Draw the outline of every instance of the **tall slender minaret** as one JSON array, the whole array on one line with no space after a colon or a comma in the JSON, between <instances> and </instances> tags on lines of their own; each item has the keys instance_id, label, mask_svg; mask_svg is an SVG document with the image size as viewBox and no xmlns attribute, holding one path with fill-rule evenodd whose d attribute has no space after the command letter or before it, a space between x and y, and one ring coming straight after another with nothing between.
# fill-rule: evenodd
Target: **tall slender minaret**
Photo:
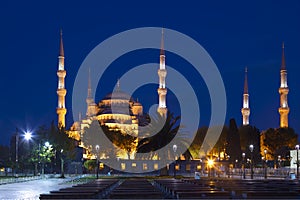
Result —
<instances>
[{"instance_id":1,"label":"tall slender minaret","mask_svg":"<svg viewBox=\"0 0 300 200\"><path fill-rule=\"evenodd\" d=\"M165 80L167 73L166 69L165 68L165 61L164 42L164 33L162 28L161 48L160 51L160 67L158 71L159 81L159 87L157 91L159 96L159 104L157 110L160 115L164 115L165 116L167 112L166 101L166 96L167 92Z\"/></svg>"},{"instance_id":2,"label":"tall slender minaret","mask_svg":"<svg viewBox=\"0 0 300 200\"><path fill-rule=\"evenodd\" d=\"M86 116L89 117L96 115L96 105L92 96L91 79L90 73L90 69L89 67L88 83L88 92L86 100L87 105L87 109Z\"/></svg>"},{"instance_id":3,"label":"tall slender minaret","mask_svg":"<svg viewBox=\"0 0 300 200\"><path fill-rule=\"evenodd\" d=\"M245 125L249 125L249 118L250 114L249 101L248 84L248 79L247 72L248 74L247 67L245 67L245 75L244 86L243 103L243 108L241 110L242 115L243 119L243 123L244 127Z\"/></svg>"},{"instance_id":4,"label":"tall slender minaret","mask_svg":"<svg viewBox=\"0 0 300 200\"><path fill-rule=\"evenodd\" d=\"M65 80L66 72L64 68L64 52L62 34L62 29L60 32L60 49L58 59L58 69L57 73L58 79L58 87L57 91L58 99L58 106L56 110L58 117L58 127L60 128L65 127L65 116L67 112L66 108L65 107L65 97L67 92L65 88Z\"/></svg>"},{"instance_id":5,"label":"tall slender minaret","mask_svg":"<svg viewBox=\"0 0 300 200\"><path fill-rule=\"evenodd\" d=\"M284 49L284 43L282 43L282 59L281 68L280 72L281 82L279 90L280 98L280 106L278 110L280 115L280 126L281 128L286 127L288 127L288 116L289 112L288 101L287 96L289 92L289 89L287 83L287 73L285 60Z\"/></svg>"}]
</instances>

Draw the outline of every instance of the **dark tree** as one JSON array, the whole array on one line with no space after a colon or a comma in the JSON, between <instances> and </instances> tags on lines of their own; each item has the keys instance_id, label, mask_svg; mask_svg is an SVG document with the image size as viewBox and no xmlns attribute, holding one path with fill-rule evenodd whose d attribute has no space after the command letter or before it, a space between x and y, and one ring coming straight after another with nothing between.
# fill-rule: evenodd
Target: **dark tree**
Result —
<instances>
[{"instance_id":1,"label":"dark tree","mask_svg":"<svg viewBox=\"0 0 300 200\"><path fill-rule=\"evenodd\" d=\"M223 128L219 138L217 142L214 146L214 147L211 152L211 154L218 155L219 159L220 158L220 154L221 152L225 152L226 151L227 143L227 139L229 130L227 126L223 126Z\"/></svg>"},{"instance_id":2,"label":"dark tree","mask_svg":"<svg viewBox=\"0 0 300 200\"><path fill-rule=\"evenodd\" d=\"M10 156L9 147L7 146L0 145L0 168L4 167L5 168L10 167L11 162L10 161Z\"/></svg>"},{"instance_id":3,"label":"dark tree","mask_svg":"<svg viewBox=\"0 0 300 200\"><path fill-rule=\"evenodd\" d=\"M197 158L199 158L200 154L200 149L202 145L208 129L208 127L202 127L198 129L194 138L194 139L189 148L189 150L191 154L194 159ZM203 153L206 155L207 153L208 152Z\"/></svg>"},{"instance_id":4,"label":"dark tree","mask_svg":"<svg viewBox=\"0 0 300 200\"><path fill-rule=\"evenodd\" d=\"M242 126L239 128L240 140L242 153L244 153L246 154L246 158L250 158L251 157L249 147L252 144L254 147L253 151L253 155L254 163L258 163L261 161L260 146L260 131L256 127L248 125L244 126Z\"/></svg>"},{"instance_id":5,"label":"dark tree","mask_svg":"<svg viewBox=\"0 0 300 200\"><path fill-rule=\"evenodd\" d=\"M178 132L179 128L178 121L180 120L180 116L174 117L174 114L167 112L167 113L166 117L159 114L158 113L156 118L150 118L152 119L151 124L148 131L150 132L152 136L145 138L141 139L138 143L137 149L137 153L145 153L154 152L162 148L171 142ZM161 158L166 159L168 158L168 152L164 152L164 155L157 155ZM183 148L180 146L184 144L180 143L177 143L178 148ZM157 133L154 136L153 133ZM150 159L152 158L147 158Z\"/></svg>"},{"instance_id":6,"label":"dark tree","mask_svg":"<svg viewBox=\"0 0 300 200\"><path fill-rule=\"evenodd\" d=\"M53 167L55 171L58 166L56 164L58 160L60 160L60 164L61 178L64 178L64 175L65 167L64 167L66 160L67 162L74 161L76 157L76 153L75 149L78 148L78 142L68 136L68 134L64 127L60 128L54 125L54 122L52 122L51 125L49 132L50 132L50 142L53 146L55 154L53 161L55 165Z\"/></svg>"},{"instance_id":7,"label":"dark tree","mask_svg":"<svg viewBox=\"0 0 300 200\"><path fill-rule=\"evenodd\" d=\"M129 133L122 133L119 131L109 130L109 128L108 127L103 125L101 126L97 120L94 120L90 125L89 127L85 128L84 133L82 139L82 141L85 147L94 155L102 153L103 154L108 155L109 158L116 158L116 154L119 148L125 151L126 151L128 156L129 156L129 154L135 150L137 138L133 136ZM99 146L99 152L96 152L96 148L95 148L98 144Z\"/></svg>"},{"instance_id":8,"label":"dark tree","mask_svg":"<svg viewBox=\"0 0 300 200\"><path fill-rule=\"evenodd\" d=\"M235 162L235 160L241 161L242 154L240 142L240 137L236 123L234 119L230 119L230 123L227 138L227 144L226 153L229 157L229 161L231 162Z\"/></svg>"},{"instance_id":9,"label":"dark tree","mask_svg":"<svg viewBox=\"0 0 300 200\"><path fill-rule=\"evenodd\" d=\"M286 156L287 153L288 155L288 150L293 149L297 143L298 139L298 136L292 128L279 128L275 129L271 128L266 131L262 133L263 143L263 144L262 148L266 148L271 159L276 159L278 155L282 156Z\"/></svg>"},{"instance_id":10,"label":"dark tree","mask_svg":"<svg viewBox=\"0 0 300 200\"><path fill-rule=\"evenodd\" d=\"M260 145L260 131L256 127L248 125L244 126L242 126L239 128L240 138L241 148L243 152L246 152L248 150L249 146L249 145L253 144L255 147L259 147Z\"/></svg>"}]
</instances>

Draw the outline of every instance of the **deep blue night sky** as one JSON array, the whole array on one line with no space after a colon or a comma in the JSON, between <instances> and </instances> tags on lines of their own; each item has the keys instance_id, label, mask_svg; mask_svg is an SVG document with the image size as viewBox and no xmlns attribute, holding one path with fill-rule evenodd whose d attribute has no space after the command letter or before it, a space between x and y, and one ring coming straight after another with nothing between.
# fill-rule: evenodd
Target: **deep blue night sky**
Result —
<instances>
[{"instance_id":1,"label":"deep blue night sky","mask_svg":"<svg viewBox=\"0 0 300 200\"><path fill-rule=\"evenodd\" d=\"M250 123L256 126L261 130L279 126L279 116L278 112L279 100L278 88L280 79L281 45L284 40L290 92L288 96L290 109L289 124L300 134L300 63L299 59L300 45L300 1L295 0L287 1L269 1L248 1L215 1L191 3L182 0L180 4L172 1L148 1L148 3L121 1L123 2L82 1L78 3L71 1L35 1L1 1L0 6L0 56L1 60L0 87L1 94L0 123L0 144L8 144L10 137L15 131L16 127L23 130L28 129L35 130L39 126L44 124L49 126L52 120L57 120L56 112L57 100L56 92L57 82L57 59L59 47L59 30L62 26L63 32L67 75L66 80L66 87L68 91L66 101L68 111L67 118L67 128L73 123L71 111L71 93L76 74L81 64L90 51L102 41L115 34L133 28L153 26L158 27L164 27L184 33L194 39L203 46L210 55L220 70L225 85L227 96L227 107L226 124L232 116L241 125L241 112L244 75L244 67L248 65L249 73L249 87L251 112ZM194 79L191 72L181 59L167 52L166 61L168 65L177 65L182 67L185 74L189 76L201 102L201 118L200 125L208 125L210 113L209 108L209 97L202 80ZM123 68L116 73L110 74L110 80L115 81L126 68L149 62L159 62L159 50L126 55L115 62L115 67ZM136 92L136 96L146 106L157 99L156 86L149 86ZM109 90L112 83L107 83L108 88L97 93L97 103ZM176 105L176 101L170 97L167 103L169 107Z\"/></svg>"}]
</instances>

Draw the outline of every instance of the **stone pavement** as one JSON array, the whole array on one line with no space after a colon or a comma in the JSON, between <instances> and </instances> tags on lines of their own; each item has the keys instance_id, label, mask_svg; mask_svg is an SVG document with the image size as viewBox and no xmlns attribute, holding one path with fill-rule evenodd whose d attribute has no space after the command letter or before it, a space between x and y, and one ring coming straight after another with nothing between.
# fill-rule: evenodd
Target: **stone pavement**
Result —
<instances>
[{"instance_id":1,"label":"stone pavement","mask_svg":"<svg viewBox=\"0 0 300 200\"><path fill-rule=\"evenodd\" d=\"M0 198L1 200L16 199L39 199L39 195L42 193L48 193L48 192L53 190L57 190L61 188L70 187L72 184L66 181L72 180L69 178L64 179L54 178L50 178L48 179L43 179L17 183L10 184L0 185Z\"/></svg>"}]
</instances>

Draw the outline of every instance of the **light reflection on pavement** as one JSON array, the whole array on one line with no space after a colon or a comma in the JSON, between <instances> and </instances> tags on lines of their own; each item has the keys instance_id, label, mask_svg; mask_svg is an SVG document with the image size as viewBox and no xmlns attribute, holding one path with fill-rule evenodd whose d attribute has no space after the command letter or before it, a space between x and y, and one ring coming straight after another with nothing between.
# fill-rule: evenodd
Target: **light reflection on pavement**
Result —
<instances>
[{"instance_id":1,"label":"light reflection on pavement","mask_svg":"<svg viewBox=\"0 0 300 200\"><path fill-rule=\"evenodd\" d=\"M1 200L8 199L39 199L39 195L42 193L48 193L53 190L57 190L61 188L69 187L72 185L69 183L64 183L69 179L50 178L52 179L43 179L25 182L9 184L4 185L0 185L0 198Z\"/></svg>"}]
</instances>

